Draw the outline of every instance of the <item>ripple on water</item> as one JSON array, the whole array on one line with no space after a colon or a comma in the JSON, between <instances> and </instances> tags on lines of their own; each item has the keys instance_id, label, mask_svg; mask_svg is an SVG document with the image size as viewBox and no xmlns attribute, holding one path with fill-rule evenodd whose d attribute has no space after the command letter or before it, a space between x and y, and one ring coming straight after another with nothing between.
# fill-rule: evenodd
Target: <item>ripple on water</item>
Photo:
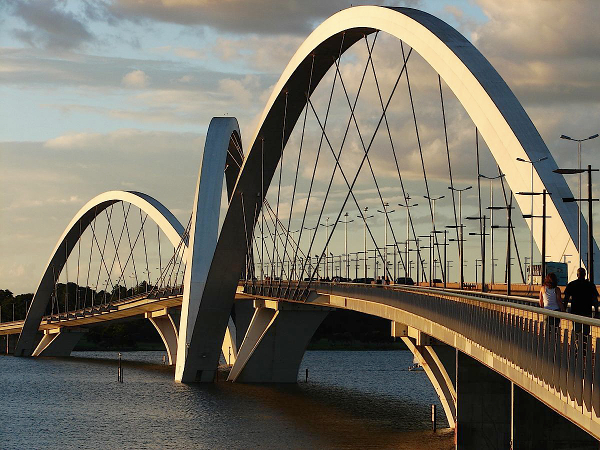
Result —
<instances>
[{"instance_id":1,"label":"ripple on water","mask_svg":"<svg viewBox=\"0 0 600 450\"><path fill-rule=\"evenodd\" d=\"M296 385L246 385L221 382L208 385L185 385L173 382L173 369L161 365L163 352L124 352L124 383L116 383L116 352L74 352L73 358L26 358L0 357L0 449L43 448L126 448L130 449L197 448L203 449L240 448L356 448L453 449L452 433L447 430L433 434L430 430L430 404L437 403L441 416L443 411L435 393L424 373L405 371L412 362L412 355L405 351L308 351L299 370L301 382ZM309 367L309 383L304 383L304 369Z\"/></svg>"}]
</instances>

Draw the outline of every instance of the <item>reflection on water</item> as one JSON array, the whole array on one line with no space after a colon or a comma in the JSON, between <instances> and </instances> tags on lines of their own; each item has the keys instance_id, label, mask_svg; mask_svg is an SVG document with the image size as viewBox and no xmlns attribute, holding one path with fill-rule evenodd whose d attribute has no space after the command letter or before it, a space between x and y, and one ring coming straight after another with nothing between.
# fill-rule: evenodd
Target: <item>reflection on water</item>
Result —
<instances>
[{"instance_id":1,"label":"reflection on water","mask_svg":"<svg viewBox=\"0 0 600 450\"><path fill-rule=\"evenodd\" d=\"M124 352L124 384L116 383L116 354L100 352L76 352L71 359L44 359L0 357L0 448L179 448L354 448L453 449L453 435L447 430L433 434L430 430L430 404L436 403L442 417L443 413L433 389L423 372L410 372L405 369L412 363L412 354L404 351L341 352L316 351L305 353L298 385L246 385L221 382L208 385L184 385L173 382L173 369L161 365L163 352ZM304 382L305 367L309 369L309 383Z\"/></svg>"}]
</instances>

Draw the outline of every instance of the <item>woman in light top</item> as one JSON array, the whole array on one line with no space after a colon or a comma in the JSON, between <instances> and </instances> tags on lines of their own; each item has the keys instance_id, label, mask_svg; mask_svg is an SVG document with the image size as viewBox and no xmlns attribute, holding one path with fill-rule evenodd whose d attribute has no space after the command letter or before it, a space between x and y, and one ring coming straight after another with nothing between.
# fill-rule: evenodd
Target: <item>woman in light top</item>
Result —
<instances>
[{"instance_id":1,"label":"woman in light top","mask_svg":"<svg viewBox=\"0 0 600 450\"><path fill-rule=\"evenodd\" d=\"M552 273L548 273L540 290L539 298L540 306L546 309L565 312L565 309L562 300L561 290L557 285L557 278L555 274L551 272ZM552 317L550 317L552 325L558 326L560 319Z\"/></svg>"}]
</instances>

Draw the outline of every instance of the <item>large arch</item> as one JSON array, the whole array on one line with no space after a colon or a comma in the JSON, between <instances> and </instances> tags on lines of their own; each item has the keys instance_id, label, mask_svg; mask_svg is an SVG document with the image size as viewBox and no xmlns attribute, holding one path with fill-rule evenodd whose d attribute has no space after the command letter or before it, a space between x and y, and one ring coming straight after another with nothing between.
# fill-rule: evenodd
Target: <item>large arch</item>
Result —
<instances>
[{"instance_id":1,"label":"large arch","mask_svg":"<svg viewBox=\"0 0 600 450\"><path fill-rule=\"evenodd\" d=\"M553 247L549 256L558 257L564 253L577 254L574 242L577 235L577 209L575 205L561 202L560 198L571 196L571 191L563 178L551 172L557 165L534 125L508 86L482 54L461 34L443 21L427 13L409 8L393 8L374 6L360 6L338 12L317 27L299 48L283 72L264 109L234 189L202 294L206 301L219 302L218 309L225 311L231 308L239 276L244 266L248 236L252 233L262 199L269 186L287 141L311 94L338 57L360 39L379 30L403 40L425 59L440 75L462 104L484 138L513 191L530 191L530 166L516 163L516 157L535 159L546 156L546 160L535 167L534 190L545 188L555 196L548 201L547 214L551 217L547 224L547 235ZM215 371L220 350L216 344L212 346L203 341L201 353L192 370L178 376L181 381L195 381L197 373ZM203 320L222 335L227 323L225 314L216 314ZM191 342L195 342L196 334L205 334L200 328L193 329ZM535 241L541 244L541 230L536 230ZM525 209L525 199L518 198L519 205ZM533 213L541 215L541 204ZM582 241L588 237L582 229Z\"/></svg>"},{"instance_id":2,"label":"large arch","mask_svg":"<svg viewBox=\"0 0 600 450\"><path fill-rule=\"evenodd\" d=\"M73 218L59 239L47 264L30 306L14 352L15 356L30 356L34 350L36 334L49 301L54 284L54 273L60 273L67 259L80 237L94 219L107 208L118 202L127 202L137 207L148 215L160 228L165 234L173 246L177 248L184 236L184 228L174 215L162 204L150 196L139 192L131 191L109 191L95 197L82 207Z\"/></svg>"},{"instance_id":3,"label":"large arch","mask_svg":"<svg viewBox=\"0 0 600 450\"><path fill-rule=\"evenodd\" d=\"M262 139L267 142L272 135L273 123L284 108L283 103L287 94L287 120L293 125L297 116L290 116L289 104L294 101L296 109L306 104L305 92L309 82L310 66L314 54L319 73L313 75L313 91L322 76L333 64L340 50L340 43L343 35L343 52L364 36L377 31L382 31L401 39L421 55L442 78L459 100L483 137L513 192L531 191L530 165L517 162L517 158L534 160L544 157L548 158L535 166L533 185L534 192L544 189L553 194L547 204L547 239L554 244L548 250L548 256L560 261L565 254L577 255L577 209L575 204L562 202L562 198L573 196L563 177L551 172L558 167L542 138L513 92L485 57L459 32L438 18L425 12L410 8L396 8L373 6L360 6L341 11L323 22L303 43L289 62L276 85L259 121L262 125L257 129L248 160L250 165L252 153ZM521 210L529 212L529 197L515 196ZM536 242L541 249L542 236L541 226L533 230ZM578 266L586 267L585 256L579 265L571 264L571 279ZM542 202L535 202L534 215L542 215ZM587 241L587 228L582 230L582 243ZM302 95L291 96L299 87ZM599 251L594 242L594 252ZM278 159L278 153L271 156Z\"/></svg>"}]
</instances>

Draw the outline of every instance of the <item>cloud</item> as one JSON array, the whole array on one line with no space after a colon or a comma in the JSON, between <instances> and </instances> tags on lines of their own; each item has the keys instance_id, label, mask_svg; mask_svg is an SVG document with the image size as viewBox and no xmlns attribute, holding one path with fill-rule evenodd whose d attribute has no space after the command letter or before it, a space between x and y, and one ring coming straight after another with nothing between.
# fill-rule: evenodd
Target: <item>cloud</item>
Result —
<instances>
[{"instance_id":1,"label":"cloud","mask_svg":"<svg viewBox=\"0 0 600 450\"><path fill-rule=\"evenodd\" d=\"M141 70L135 70L126 74L122 79L121 83L126 86L131 88L142 89L146 87L149 81L149 77Z\"/></svg>"},{"instance_id":2,"label":"cloud","mask_svg":"<svg viewBox=\"0 0 600 450\"><path fill-rule=\"evenodd\" d=\"M204 25L228 32L266 34L276 33L283 34L307 34L317 24L334 13L349 6L348 1L338 0L323 1L319 0L289 1L276 3L266 0L229 0L222 2L215 1L177 0L166 1L160 0L115 0L107 7L115 18L136 21L146 19L161 22L166 22L184 25ZM391 6L416 6L419 0L392 1ZM353 5L370 4L374 2L363 0L357 0Z\"/></svg>"},{"instance_id":3,"label":"cloud","mask_svg":"<svg viewBox=\"0 0 600 450\"><path fill-rule=\"evenodd\" d=\"M500 72L522 102L529 104L558 105L567 102L587 103L600 101L600 67L597 62L600 57L600 29L597 25L600 20L600 9L596 0L531 0L526 2L510 0L501 3L491 0L477 0L489 21L477 27L472 36L475 44Z\"/></svg>"},{"instance_id":4,"label":"cloud","mask_svg":"<svg viewBox=\"0 0 600 450\"><path fill-rule=\"evenodd\" d=\"M112 151L125 151L129 153L151 153L166 154L174 152L195 152L202 147L204 137L200 134L192 133L179 133L155 131L145 131L137 129L121 129L106 133L96 133L88 132L65 134L46 141L43 145L48 150L68 150L100 152L104 153Z\"/></svg>"},{"instance_id":5,"label":"cloud","mask_svg":"<svg viewBox=\"0 0 600 450\"><path fill-rule=\"evenodd\" d=\"M12 8L14 16L22 20L27 28L23 29L19 28L12 31L16 38L33 47L39 47L54 50L68 50L80 47L82 44L92 41L94 37L83 22L82 18L77 17L74 13L64 9L64 3L53 0L40 1L24 0L9 0L9 4Z\"/></svg>"}]
</instances>

